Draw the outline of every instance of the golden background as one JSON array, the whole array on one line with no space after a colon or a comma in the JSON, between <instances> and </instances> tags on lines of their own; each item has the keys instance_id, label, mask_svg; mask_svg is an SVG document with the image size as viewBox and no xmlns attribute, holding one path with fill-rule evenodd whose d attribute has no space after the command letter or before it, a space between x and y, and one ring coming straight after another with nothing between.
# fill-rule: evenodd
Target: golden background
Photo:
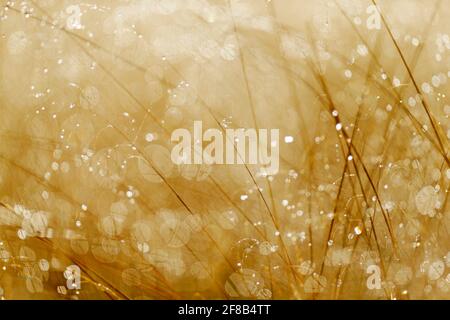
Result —
<instances>
[{"instance_id":1,"label":"golden background","mask_svg":"<svg viewBox=\"0 0 450 320\"><path fill-rule=\"evenodd\" d=\"M440 0L150 0L76 1L60 0L0 1L0 298L7 299L449 299L450 295L449 186L450 92L450 0ZM175 166L170 160L170 133L178 127L191 128L194 119L211 128L280 128L280 172L272 177L257 176L257 165ZM64 272L70 264L81 268L81 289L68 288ZM368 287L368 266L380 267L381 289ZM373 27L373 5L378 4L380 28ZM79 24L72 14L80 8Z\"/></svg>"}]
</instances>

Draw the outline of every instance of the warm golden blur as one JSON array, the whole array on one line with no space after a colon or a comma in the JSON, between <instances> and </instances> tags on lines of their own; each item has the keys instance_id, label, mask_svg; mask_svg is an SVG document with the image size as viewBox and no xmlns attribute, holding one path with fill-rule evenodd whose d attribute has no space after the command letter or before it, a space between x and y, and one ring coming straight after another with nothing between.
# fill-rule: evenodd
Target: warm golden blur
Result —
<instances>
[{"instance_id":1,"label":"warm golden blur","mask_svg":"<svg viewBox=\"0 0 450 320\"><path fill-rule=\"evenodd\" d=\"M450 135L450 0L17 0L0 2L0 298L9 299L392 299L450 299L450 275L449 145ZM170 160L172 130L192 127L194 120L209 128L255 128L280 129L280 171L274 176L260 175L258 165L176 165Z\"/></svg>"}]
</instances>

